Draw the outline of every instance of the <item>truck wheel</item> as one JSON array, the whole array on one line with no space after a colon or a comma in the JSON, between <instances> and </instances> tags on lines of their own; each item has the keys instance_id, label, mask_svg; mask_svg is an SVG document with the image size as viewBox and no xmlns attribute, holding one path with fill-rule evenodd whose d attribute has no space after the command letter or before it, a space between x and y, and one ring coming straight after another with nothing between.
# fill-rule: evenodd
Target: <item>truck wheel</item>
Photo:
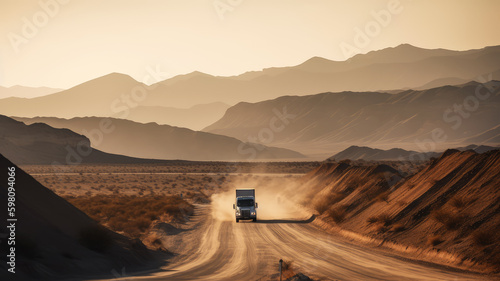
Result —
<instances>
[{"instance_id":1,"label":"truck wheel","mask_svg":"<svg viewBox=\"0 0 500 281\"><path fill-rule=\"evenodd\" d=\"M237 224L239 221L239 219L236 219Z\"/></svg>"},{"instance_id":2,"label":"truck wheel","mask_svg":"<svg viewBox=\"0 0 500 281\"><path fill-rule=\"evenodd\" d=\"M257 220L257 218L253 218L253 222L256 222Z\"/></svg>"}]
</instances>

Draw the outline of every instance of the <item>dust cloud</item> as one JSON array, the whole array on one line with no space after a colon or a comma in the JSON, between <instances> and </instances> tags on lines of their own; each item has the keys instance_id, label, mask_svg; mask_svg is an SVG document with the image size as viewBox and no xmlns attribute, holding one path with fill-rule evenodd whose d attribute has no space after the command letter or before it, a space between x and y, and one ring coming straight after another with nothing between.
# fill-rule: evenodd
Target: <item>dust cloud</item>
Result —
<instances>
[{"instance_id":1,"label":"dust cloud","mask_svg":"<svg viewBox=\"0 0 500 281\"><path fill-rule=\"evenodd\" d=\"M298 184L297 177L258 175L246 175L235 179L231 184L230 189L225 192L212 195L212 214L215 219L226 221L235 221L235 215L232 207L235 202L235 189L255 189L256 197L256 201L258 204L257 214L258 220L304 219L310 214L293 201L291 199L293 192L297 188Z\"/></svg>"}]
</instances>

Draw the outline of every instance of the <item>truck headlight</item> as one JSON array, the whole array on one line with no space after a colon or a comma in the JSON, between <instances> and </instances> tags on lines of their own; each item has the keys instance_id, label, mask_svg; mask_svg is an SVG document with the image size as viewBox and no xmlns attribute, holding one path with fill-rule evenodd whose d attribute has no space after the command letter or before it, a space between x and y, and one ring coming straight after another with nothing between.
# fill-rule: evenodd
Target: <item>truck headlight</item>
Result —
<instances>
[{"instance_id":1,"label":"truck headlight","mask_svg":"<svg viewBox=\"0 0 500 281\"><path fill-rule=\"evenodd\" d=\"M236 214L239 215L240 213L240 211L236 211Z\"/></svg>"},{"instance_id":2,"label":"truck headlight","mask_svg":"<svg viewBox=\"0 0 500 281\"><path fill-rule=\"evenodd\" d=\"M256 213L257 212L253 211L252 210L251 215L256 215Z\"/></svg>"}]
</instances>

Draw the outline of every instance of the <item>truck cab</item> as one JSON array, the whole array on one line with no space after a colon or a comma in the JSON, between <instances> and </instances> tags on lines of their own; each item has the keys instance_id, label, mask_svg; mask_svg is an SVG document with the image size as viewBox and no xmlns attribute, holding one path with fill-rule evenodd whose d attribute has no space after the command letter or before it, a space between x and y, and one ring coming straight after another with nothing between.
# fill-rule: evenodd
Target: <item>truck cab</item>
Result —
<instances>
[{"instance_id":1,"label":"truck cab","mask_svg":"<svg viewBox=\"0 0 500 281\"><path fill-rule=\"evenodd\" d=\"M235 211L236 222L239 222L240 219L245 220L253 220L255 223L257 220L257 211L258 205L255 201L255 189L237 189L236 192L235 204L233 204L233 208Z\"/></svg>"}]
</instances>

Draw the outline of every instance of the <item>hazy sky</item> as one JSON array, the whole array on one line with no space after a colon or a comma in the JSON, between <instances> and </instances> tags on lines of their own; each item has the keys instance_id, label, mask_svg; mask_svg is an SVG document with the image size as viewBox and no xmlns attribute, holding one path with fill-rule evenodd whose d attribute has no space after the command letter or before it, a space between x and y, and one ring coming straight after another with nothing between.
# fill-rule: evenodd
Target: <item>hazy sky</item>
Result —
<instances>
[{"instance_id":1,"label":"hazy sky","mask_svg":"<svg viewBox=\"0 0 500 281\"><path fill-rule=\"evenodd\" d=\"M0 0L0 86L20 85L68 88L87 80L113 72L125 73L142 82L148 68L157 68L171 76L196 70L215 75L235 75L251 70L259 70L266 67L296 65L315 55L335 60L346 60L342 46L351 46L361 53L406 43L426 48L443 48L461 50L500 44L500 1L462 0L376 0L357 1L313 0L147 0L140 1L121 0ZM358 35L361 29L365 35Z\"/></svg>"}]
</instances>

